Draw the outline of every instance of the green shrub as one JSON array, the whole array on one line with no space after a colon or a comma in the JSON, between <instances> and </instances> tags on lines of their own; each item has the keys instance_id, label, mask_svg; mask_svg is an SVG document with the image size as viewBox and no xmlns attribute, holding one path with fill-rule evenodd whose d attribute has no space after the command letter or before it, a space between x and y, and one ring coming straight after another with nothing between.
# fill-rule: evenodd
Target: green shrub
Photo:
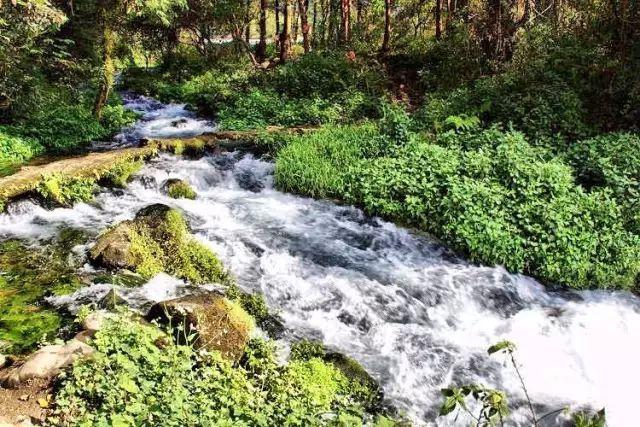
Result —
<instances>
[{"instance_id":1,"label":"green shrub","mask_svg":"<svg viewBox=\"0 0 640 427\"><path fill-rule=\"evenodd\" d=\"M97 139L109 138L123 127L132 123L137 117L136 113L128 112L120 104L120 100L116 97L111 97L109 105L104 107L102 123L93 116L87 96L79 100L67 99L66 94L57 94L43 104L24 121L11 127L12 133L36 140L47 152L58 153L69 152Z\"/></svg>"},{"instance_id":2,"label":"green shrub","mask_svg":"<svg viewBox=\"0 0 640 427\"><path fill-rule=\"evenodd\" d=\"M190 346L164 341L161 349L156 343L163 333L153 326L143 325L126 314L108 322L95 336L93 343L98 352L94 358L77 364L62 381L49 422L66 425L93 424L170 425L269 425L316 426L347 418L355 425L363 425L364 403L359 398L362 385L352 382L333 366L318 359L292 362L285 366L278 365L273 342L253 339L249 344L241 366L233 366L216 352L210 354L198 353Z\"/></svg>"},{"instance_id":3,"label":"green shrub","mask_svg":"<svg viewBox=\"0 0 640 427\"><path fill-rule=\"evenodd\" d=\"M611 133L578 142L572 145L567 154L567 158L576 171L578 181L588 189L597 188L609 188L618 201L625 208L625 218L627 222L627 228L635 233L640 235L640 136L628 133Z\"/></svg>"},{"instance_id":4,"label":"green shrub","mask_svg":"<svg viewBox=\"0 0 640 427\"><path fill-rule=\"evenodd\" d=\"M4 129L0 126L0 162L15 163L22 163L43 152L43 147L38 142L33 139L27 138L23 138L6 133Z\"/></svg>"},{"instance_id":5,"label":"green shrub","mask_svg":"<svg viewBox=\"0 0 640 427\"><path fill-rule=\"evenodd\" d=\"M325 197L338 196L343 193L344 184L342 175L359 157L362 150L360 146L365 141L378 136L375 127L369 124L357 126L347 126L325 127L305 135L293 137L288 145L280 151L276 162L275 179L277 185L284 190L299 192L315 197Z\"/></svg>"},{"instance_id":6,"label":"green shrub","mask_svg":"<svg viewBox=\"0 0 640 427\"><path fill-rule=\"evenodd\" d=\"M281 150L276 165L276 184L279 188L317 197L337 197L361 206L369 213L384 216L431 232L474 261L502 265L513 271L529 273L544 281L575 287L632 288L640 271L639 238L626 230L623 207L607 192L585 193L574 181L572 168L543 148L531 146L522 133L511 131L505 132L496 127L468 132L447 131L430 140L422 140L415 135L409 137L409 143L385 150L372 149L377 141L394 141L389 136L381 136L374 127L364 135L355 132L367 127L322 129L314 134L297 137Z\"/></svg>"}]
</instances>

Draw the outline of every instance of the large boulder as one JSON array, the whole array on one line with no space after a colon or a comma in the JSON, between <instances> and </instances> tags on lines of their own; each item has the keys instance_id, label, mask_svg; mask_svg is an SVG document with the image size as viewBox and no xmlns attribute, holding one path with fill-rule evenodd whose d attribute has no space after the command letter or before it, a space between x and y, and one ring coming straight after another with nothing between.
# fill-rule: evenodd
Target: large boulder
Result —
<instances>
[{"instance_id":1,"label":"large boulder","mask_svg":"<svg viewBox=\"0 0 640 427\"><path fill-rule=\"evenodd\" d=\"M145 278L149 278L160 272L165 272L195 284L210 283L225 283L228 276L221 263L212 251L196 239L191 233L187 223L179 211L162 204L153 204L140 210L133 220L124 221L101 235L89 254L90 261L95 265L112 270L125 268L134 271Z\"/></svg>"},{"instance_id":2,"label":"large boulder","mask_svg":"<svg viewBox=\"0 0 640 427\"><path fill-rule=\"evenodd\" d=\"M7 387L16 387L29 380L36 379L49 379L55 377L65 368L72 365L77 359L89 357L96 351L91 347L81 342L74 339L69 341L65 344L45 346L33 354L22 364L5 370L0 372L0 384Z\"/></svg>"},{"instance_id":3,"label":"large boulder","mask_svg":"<svg viewBox=\"0 0 640 427\"><path fill-rule=\"evenodd\" d=\"M234 361L240 360L253 328L253 319L239 305L216 293L206 293L204 294L187 296L159 303L152 307L147 316L147 320L169 324L174 328L174 334L178 342L185 343L187 337L193 334L192 343L196 348L203 348L210 351L219 351L226 359Z\"/></svg>"}]
</instances>

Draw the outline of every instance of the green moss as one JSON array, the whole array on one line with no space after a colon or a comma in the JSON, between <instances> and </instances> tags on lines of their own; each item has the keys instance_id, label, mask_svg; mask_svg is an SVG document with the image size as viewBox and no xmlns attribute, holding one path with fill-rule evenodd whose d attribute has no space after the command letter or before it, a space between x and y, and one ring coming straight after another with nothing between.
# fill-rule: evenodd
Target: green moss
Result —
<instances>
[{"instance_id":1,"label":"green moss","mask_svg":"<svg viewBox=\"0 0 640 427\"><path fill-rule=\"evenodd\" d=\"M187 182L180 180L169 182L167 187L168 195L172 198L176 199L180 198L184 198L194 200L197 196L197 194Z\"/></svg>"},{"instance_id":2,"label":"green moss","mask_svg":"<svg viewBox=\"0 0 640 427\"><path fill-rule=\"evenodd\" d=\"M51 339L63 325L70 320L45 304L43 300L47 295L62 295L70 293L83 286L83 282L74 274L75 266L68 259L68 249L81 241L82 235L69 231L63 231L58 239L42 248L33 248L18 240L9 240L0 243L0 340L9 343L8 351L18 353L30 350L44 338Z\"/></svg>"},{"instance_id":3,"label":"green moss","mask_svg":"<svg viewBox=\"0 0 640 427\"><path fill-rule=\"evenodd\" d=\"M162 271L195 284L210 283L229 283L229 277L222 264L213 251L192 236L185 220L180 212L162 205L149 206L150 211L139 213L135 220L122 223L105 233L91 251L90 255L94 260L117 257L118 259L107 260L99 263L110 268L127 266L143 277L149 278Z\"/></svg>"},{"instance_id":4,"label":"green moss","mask_svg":"<svg viewBox=\"0 0 640 427\"><path fill-rule=\"evenodd\" d=\"M125 188L132 175L139 171L144 166L144 162L142 160L126 159L119 162L115 165L107 172L104 174L103 179L107 181L114 186L121 188Z\"/></svg>"},{"instance_id":5,"label":"green moss","mask_svg":"<svg viewBox=\"0 0 640 427\"><path fill-rule=\"evenodd\" d=\"M239 330L240 329L246 330L249 334L255 328L255 324L254 320L251 315L248 314L239 303L230 300L226 298L222 300L225 306L225 309L229 317L231 323L238 326Z\"/></svg>"},{"instance_id":6,"label":"green moss","mask_svg":"<svg viewBox=\"0 0 640 427\"><path fill-rule=\"evenodd\" d=\"M84 202L92 200L97 187L95 178L73 177L68 177L60 173L55 173L43 177L36 190L46 200L61 206L70 206L78 202Z\"/></svg>"},{"instance_id":7,"label":"green moss","mask_svg":"<svg viewBox=\"0 0 640 427\"><path fill-rule=\"evenodd\" d=\"M164 257L164 252L160 244L151 238L148 232L143 228L138 229L132 229L129 235L129 239L131 243L131 254L133 258L132 262L136 267L136 272L144 277L149 278L163 271L164 267L163 259Z\"/></svg>"}]
</instances>

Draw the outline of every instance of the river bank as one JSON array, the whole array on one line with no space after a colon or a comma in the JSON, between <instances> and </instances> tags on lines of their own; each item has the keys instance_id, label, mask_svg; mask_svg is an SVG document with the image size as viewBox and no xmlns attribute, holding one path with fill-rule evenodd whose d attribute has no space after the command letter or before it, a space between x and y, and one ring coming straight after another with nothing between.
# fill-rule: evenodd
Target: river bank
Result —
<instances>
[{"instance_id":1,"label":"river bank","mask_svg":"<svg viewBox=\"0 0 640 427\"><path fill-rule=\"evenodd\" d=\"M482 383L506 390L516 404L523 398L515 375L485 355L488 346L505 337L518 344L518 357L533 400L542 408L555 408L564 404L607 408L610 425L625 425L632 407L626 388L639 373L631 368L638 355L633 344L640 335L640 303L632 294L591 291L551 293L530 277L510 274L502 268L472 265L454 256L440 244L379 219L368 217L356 208L281 193L273 188L273 164L248 154L226 152L193 159L163 154L149 161L126 189L101 190L93 202L49 211L27 201L0 218L0 233L4 239L17 238L36 246L57 236L64 227L83 231L91 243L100 231L128 218L148 204L161 203L181 209L199 241L215 251L236 276L242 289L263 294L270 309L282 316L285 328L283 344L303 338L321 340L331 349L345 353L360 362L382 386L386 398L418 423L448 424L448 420L436 417L440 403L439 390L453 381ZM95 280L67 295L47 297L47 304L74 313L84 304L98 301L114 288L131 307L142 310L156 302L191 293L188 283L162 274L135 288ZM171 198L162 191L163 183L175 177L189 182L198 195L195 200ZM148 105L155 118L144 120L133 128L153 128L156 138L165 125L168 132L176 132L154 103ZM523 405L516 412L515 422L527 424ZM87 243L72 249L82 259ZM79 271L91 272L93 268L81 260ZM611 364L614 355L629 362ZM145 109L144 101L136 100L134 105ZM166 106L172 113L179 107Z\"/></svg>"}]
</instances>

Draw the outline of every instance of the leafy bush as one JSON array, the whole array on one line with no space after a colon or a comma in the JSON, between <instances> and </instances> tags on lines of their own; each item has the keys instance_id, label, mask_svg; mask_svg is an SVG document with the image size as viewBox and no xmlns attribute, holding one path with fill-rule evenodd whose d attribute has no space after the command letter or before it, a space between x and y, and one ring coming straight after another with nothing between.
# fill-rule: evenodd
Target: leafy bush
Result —
<instances>
[{"instance_id":1,"label":"leafy bush","mask_svg":"<svg viewBox=\"0 0 640 427\"><path fill-rule=\"evenodd\" d=\"M364 128L328 129L294 139L281 151L276 164L276 186L316 197L338 197L362 206L369 212L414 225L435 234L474 261L504 265L512 271L527 272L545 281L576 287L632 288L640 269L640 238L624 229L625 219L621 207L608 191L585 193L574 181L572 169L545 149L531 146L522 133L491 128L483 131L460 132L450 131L441 134L434 140L421 140L414 134L408 144L385 151L371 149L372 142L391 138L380 136L374 127L362 135Z\"/></svg>"},{"instance_id":2,"label":"leafy bush","mask_svg":"<svg viewBox=\"0 0 640 427\"><path fill-rule=\"evenodd\" d=\"M86 99L81 99L80 102L67 99L62 95L56 95L29 116L24 122L10 127L12 133L36 140L47 152L60 153L69 152L97 139L107 138L119 131L123 127L129 125L137 118L136 114L125 110L119 103L117 97L112 98L104 110L103 122L98 121L93 115Z\"/></svg>"},{"instance_id":3,"label":"leafy bush","mask_svg":"<svg viewBox=\"0 0 640 427\"><path fill-rule=\"evenodd\" d=\"M341 55L310 54L270 71L257 71L242 65L230 68L225 62L205 71L181 73L161 74L156 71L148 72L138 69L125 72L124 86L137 92L154 95L165 101L176 101L189 103L205 114L215 115L221 128L232 130L257 129L272 125L286 126L317 125L328 123L348 122L379 115L377 98L383 93L381 74L373 68L349 61Z\"/></svg>"},{"instance_id":4,"label":"leafy bush","mask_svg":"<svg viewBox=\"0 0 640 427\"><path fill-rule=\"evenodd\" d=\"M573 144L567 154L567 158L576 171L578 181L587 188L609 188L618 201L624 208L628 228L636 234L640 234L640 136L627 133L613 133L599 136Z\"/></svg>"},{"instance_id":5,"label":"leafy bush","mask_svg":"<svg viewBox=\"0 0 640 427\"><path fill-rule=\"evenodd\" d=\"M98 352L95 358L77 364L61 384L49 422L64 425L97 424L122 425L273 425L312 426L349 421L351 425L361 425L365 416L363 404L359 399L362 385L349 379L333 366L318 359L291 362L283 366L278 364L273 342L256 339L250 342L241 365L234 367L217 352L209 353L196 352L191 346L175 344L164 339L161 348L156 343L164 334L153 326L142 324L126 314L108 321L103 329L96 334L93 343Z\"/></svg>"},{"instance_id":6,"label":"leafy bush","mask_svg":"<svg viewBox=\"0 0 640 427\"><path fill-rule=\"evenodd\" d=\"M326 127L302 136L293 137L290 143L279 152L276 164L275 180L278 187L288 191L299 191L303 188L305 194L316 197L325 197L340 196L344 191L344 184L343 175L346 170L361 154L361 142L373 138L377 135L374 125L367 124L359 126L348 126Z\"/></svg>"},{"instance_id":7,"label":"leafy bush","mask_svg":"<svg viewBox=\"0 0 640 427\"><path fill-rule=\"evenodd\" d=\"M15 162L19 163L27 161L36 155L42 153L43 147L36 141L32 139L13 136L5 132L1 126L0 129L0 162Z\"/></svg>"}]
</instances>

